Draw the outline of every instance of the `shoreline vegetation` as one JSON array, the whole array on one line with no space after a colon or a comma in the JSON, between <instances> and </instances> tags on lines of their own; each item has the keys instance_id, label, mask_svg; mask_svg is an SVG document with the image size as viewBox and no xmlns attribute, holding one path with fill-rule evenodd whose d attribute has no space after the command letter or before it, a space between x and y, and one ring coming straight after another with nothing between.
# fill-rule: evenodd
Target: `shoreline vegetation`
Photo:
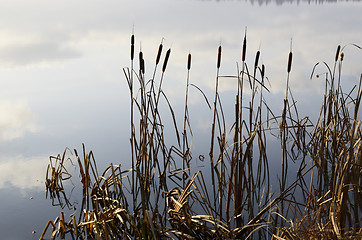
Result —
<instances>
[{"instance_id":1,"label":"shoreline vegetation","mask_svg":"<svg viewBox=\"0 0 362 240\"><path fill-rule=\"evenodd\" d=\"M274 113L265 100L264 95L269 93L264 65L259 62L261 51L256 52L251 64L247 63L247 36L245 31L240 61L235 75L222 76L218 73L222 65L222 45L218 47L216 62L215 94L210 101L200 88L190 82L190 72L192 68L192 54L188 53L186 68L187 72L183 118L177 118L166 94L162 89L171 49L164 52L162 41L159 46L151 76L146 76L145 63L142 50L135 56L135 35L131 36L130 67L123 68L130 92L130 125L131 169L122 169L120 165L112 165L99 173L92 150L88 152L83 144L83 153L67 149L61 154L51 158L46 173L46 195L54 205L75 210L68 218L62 211L56 219L47 223L40 239L56 238L79 239L353 239L362 238L361 220L362 216L362 122L359 115L362 92L362 73L353 89L342 90L342 69L345 47L361 50L360 46L352 44L342 47L338 44L333 65L329 65L325 62L316 63L311 72L311 77L325 80L325 89L318 119L314 124L306 117L299 115L297 105L289 85L293 57L292 48L287 57L285 94L282 113ZM193 133L188 109L190 87L197 89L203 97L212 114L208 156L198 156L205 166L201 169L194 167L196 160L191 151ZM219 92L219 85L223 78L229 78L237 83L234 104L233 124L228 129ZM271 172L267 144L271 137L278 140L281 156L279 169ZM76 180L82 187L82 202L77 210L70 199ZM164 126L159 106L161 101L167 105L172 124ZM170 147L165 136L165 129L172 129L177 142ZM272 191L270 187L272 175L278 175L278 189ZM289 174L291 165L298 167L292 182ZM68 169L76 164L80 174L72 174ZM324 74L318 75L319 69L323 69Z\"/></svg>"}]
</instances>

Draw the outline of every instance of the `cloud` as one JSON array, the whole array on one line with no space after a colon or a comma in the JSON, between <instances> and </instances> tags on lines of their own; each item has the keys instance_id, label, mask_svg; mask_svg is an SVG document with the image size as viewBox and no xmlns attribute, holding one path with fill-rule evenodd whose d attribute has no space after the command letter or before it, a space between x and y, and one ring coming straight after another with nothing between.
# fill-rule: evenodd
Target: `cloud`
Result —
<instances>
[{"instance_id":1,"label":"cloud","mask_svg":"<svg viewBox=\"0 0 362 240\"><path fill-rule=\"evenodd\" d=\"M35 122L36 115L27 104L26 102L22 101L12 102L4 100L0 100L0 142L9 141L18 138L22 137L27 132L35 132L37 129Z\"/></svg>"},{"instance_id":2,"label":"cloud","mask_svg":"<svg viewBox=\"0 0 362 240\"><path fill-rule=\"evenodd\" d=\"M21 189L38 188L44 188L44 182L43 182L45 175L46 167L49 162L49 156L39 156L31 158L25 158L21 156L16 156L8 159L4 159L0 160L0 189L10 187L17 187Z\"/></svg>"},{"instance_id":3,"label":"cloud","mask_svg":"<svg viewBox=\"0 0 362 240\"><path fill-rule=\"evenodd\" d=\"M10 67L19 66L23 66L53 62L61 61L69 59L73 59L82 56L81 52L69 47L56 42L49 42L40 41L36 42L19 43L7 45L0 47L0 62L2 66Z\"/></svg>"}]
</instances>

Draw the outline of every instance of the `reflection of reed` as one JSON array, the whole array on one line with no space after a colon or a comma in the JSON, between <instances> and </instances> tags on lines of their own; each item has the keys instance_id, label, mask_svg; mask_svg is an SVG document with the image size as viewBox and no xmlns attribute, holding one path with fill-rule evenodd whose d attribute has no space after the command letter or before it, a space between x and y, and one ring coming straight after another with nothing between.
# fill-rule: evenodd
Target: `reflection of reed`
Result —
<instances>
[{"instance_id":1,"label":"reflection of reed","mask_svg":"<svg viewBox=\"0 0 362 240\"><path fill-rule=\"evenodd\" d=\"M326 3L326 4L330 3L345 2L358 2L362 0L195 0L198 1L203 1L230 2L234 1L235 2L249 2L253 4L263 5L274 4L278 5L289 4L297 4L301 3L316 4L321 4Z\"/></svg>"},{"instance_id":2,"label":"reflection of reed","mask_svg":"<svg viewBox=\"0 0 362 240\"><path fill-rule=\"evenodd\" d=\"M247 62L247 40L245 31L243 42L241 62L235 75L220 75L222 48L218 48L214 101L211 107L206 96L197 86L190 84L191 54L187 56L187 74L184 112L181 139L175 113L162 87L171 49L166 52L158 85L155 78L163 46L161 42L156 59L156 65L151 79L147 79L142 50L139 54L139 70L134 69L134 36L131 37L131 67L124 70L132 98L131 136L132 168L127 170L112 164L100 175L97 170L96 163L92 151L87 153L84 146L82 155L74 149L75 161L67 157L67 149L63 154L51 159L47 170L46 183L47 194L56 205L72 207L65 190L66 182L72 179L66 164L78 164L83 198L77 218L73 214L68 221L62 212L55 222L48 221L41 238L46 235L48 228L52 228L51 235L63 238L67 234L76 239L164 239L244 239L248 238L305 239L330 239L355 238L362 235L360 227L362 167L362 123L358 116L362 94L362 75L357 88L345 94L340 83L344 48L339 46L337 50L334 67L330 68L325 62L316 64L312 76L320 64L327 68L325 93L319 119L313 129L308 117L300 118L289 84L293 55L291 49L288 56L286 90L282 114L275 115L266 102L264 97L269 91L266 85L265 66L259 62L261 52L257 51L251 68ZM188 109L188 91L191 86L199 90L212 112L210 152L210 164L200 170L193 165L191 150L193 136ZM234 121L229 130L227 128L219 86L227 79L237 82L235 101ZM280 142L281 162L281 174L269 170L268 139L275 133L273 129L277 130L277 137ZM162 120L161 101L170 113L177 144L169 146L165 138L166 126ZM272 193L270 186L270 173L279 175L279 191ZM291 179L287 167L295 163L299 165L297 176ZM135 83L139 90L133 93ZM207 181L207 175L211 175L211 181ZM300 200L297 196L298 192L303 196Z\"/></svg>"}]
</instances>

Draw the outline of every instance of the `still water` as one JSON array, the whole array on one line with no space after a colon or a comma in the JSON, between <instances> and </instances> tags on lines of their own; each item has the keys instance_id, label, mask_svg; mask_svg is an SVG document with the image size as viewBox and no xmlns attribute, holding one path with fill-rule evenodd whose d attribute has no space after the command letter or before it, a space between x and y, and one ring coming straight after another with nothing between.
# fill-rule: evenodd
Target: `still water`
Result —
<instances>
[{"instance_id":1,"label":"still water","mask_svg":"<svg viewBox=\"0 0 362 240\"><path fill-rule=\"evenodd\" d=\"M269 104L278 112L282 106L281 101L285 87L287 57L291 47L294 55L291 79L291 86L298 101L301 113L316 119L324 83L308 79L314 64L319 61L333 62L336 46L352 43L362 46L362 4L358 1L292 1L288 0L214 1L180 0L128 1L64 1L52 2L39 0L28 2L2 0L0 12L0 212L0 239L38 239L47 221L55 219L61 209L52 206L50 201L45 199L44 179L49 156L64 152L65 147L81 149L82 142L94 152L100 170L112 162L129 168L129 91L121 68L129 66L129 37L134 30L137 48L142 48L146 61L146 69L152 69L158 45L162 40L165 48L173 48L163 88L175 108L177 116L182 116L183 98L186 75L186 59L189 52L193 55L191 81L203 90L211 98L214 85L217 48L220 43L223 47L221 74L236 74L236 62L240 62L242 39L246 30L248 41L248 54L251 64L257 50L261 50L261 61L265 64L271 85L272 98ZM203 138L208 137L211 116L199 94L190 92L190 113L195 134L194 155L207 154L207 145ZM352 86L360 77L362 52L348 46L345 50L344 70L346 74L345 85ZM219 85L225 97L234 88L234 84L226 82Z\"/></svg>"}]
</instances>

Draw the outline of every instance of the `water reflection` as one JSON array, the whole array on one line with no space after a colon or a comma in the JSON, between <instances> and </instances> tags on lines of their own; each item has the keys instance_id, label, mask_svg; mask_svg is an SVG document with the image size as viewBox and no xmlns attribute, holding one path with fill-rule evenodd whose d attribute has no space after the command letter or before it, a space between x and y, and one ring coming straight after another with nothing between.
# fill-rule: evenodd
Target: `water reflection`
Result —
<instances>
[{"instance_id":1,"label":"water reflection","mask_svg":"<svg viewBox=\"0 0 362 240\"><path fill-rule=\"evenodd\" d=\"M324 4L331 3L344 2L344 1L336 0L248 0L252 3L257 3L260 5L267 5L273 3L277 4L275 5L292 4L297 4L297 5L301 3L316 4ZM361 0L359 0L350 0L350 2L357 2ZM345 2L349 2L349 0L346 0Z\"/></svg>"},{"instance_id":2,"label":"water reflection","mask_svg":"<svg viewBox=\"0 0 362 240\"><path fill-rule=\"evenodd\" d=\"M277 5L290 4L297 4L297 5L301 3L314 4L323 4L332 3L351 2L358 2L362 0L197 0L200 1L208 1L225 2L236 1L245 2L249 2L253 4L257 4L261 6L262 5L266 5L274 3Z\"/></svg>"},{"instance_id":3,"label":"water reflection","mask_svg":"<svg viewBox=\"0 0 362 240\"><path fill-rule=\"evenodd\" d=\"M146 69L150 69L159 43L164 36L165 47L173 47L168 69L165 78L164 89L173 105L177 116L182 116L183 98L185 83L185 64L188 51L194 54L190 80L206 92L207 96L212 96L214 86L217 45L221 42L223 49L221 74L236 74L236 63L240 58L240 46L244 28L248 26L248 62L259 48L262 52L260 61L266 65L266 72L272 84L270 106L280 112L280 104L285 86L285 70L290 41L292 36L294 54L291 84L302 113L318 112L323 82L309 79L311 69L316 61L333 61L336 45L353 42L361 45L362 34L359 30L362 19L360 4L342 4L338 1L309 1L311 4L332 2L337 3L313 7L306 4L283 4L291 1L220 1L231 4L211 4L217 1L175 1L165 0L143 1L119 1L113 0L103 4L81 1L67 5L61 1L49 3L42 1L33 1L20 8L10 1L3 3L0 12L0 22L5 24L0 32L0 197L2 202L0 213L4 219L12 219L0 226L1 239L26 239L33 229L28 226L27 218L41 230L47 220L54 219L60 210L51 208L51 203L44 199L44 180L48 156L60 153L67 147L81 149L81 142L93 150L101 172L111 162L125 166L129 165L129 94L121 68L129 65L129 37L134 25L137 46L142 45L146 61ZM190 113L195 131L195 140L199 145L194 148L194 155L208 155L208 140L210 113L197 92L190 91ZM354 85L360 74L360 55L350 48L346 48L344 71L348 74L343 82ZM223 96L228 95L235 85L224 80L220 86ZM226 104L225 108L233 108L232 104ZM33 200L37 201L37 207L32 206ZM292 1L294 3L303 3L308 1ZM264 9L256 5L267 5ZM173 125L171 121L164 123Z\"/></svg>"},{"instance_id":4,"label":"water reflection","mask_svg":"<svg viewBox=\"0 0 362 240\"><path fill-rule=\"evenodd\" d=\"M52 208L50 202L44 198L44 193L42 192L27 190L21 190L14 188L0 188L1 203L0 207L0 211L2 219L0 228L1 232L1 239L7 240L10 239L39 239L44 227L44 225L48 220L52 219L54 220L59 214L59 208Z\"/></svg>"}]
</instances>

